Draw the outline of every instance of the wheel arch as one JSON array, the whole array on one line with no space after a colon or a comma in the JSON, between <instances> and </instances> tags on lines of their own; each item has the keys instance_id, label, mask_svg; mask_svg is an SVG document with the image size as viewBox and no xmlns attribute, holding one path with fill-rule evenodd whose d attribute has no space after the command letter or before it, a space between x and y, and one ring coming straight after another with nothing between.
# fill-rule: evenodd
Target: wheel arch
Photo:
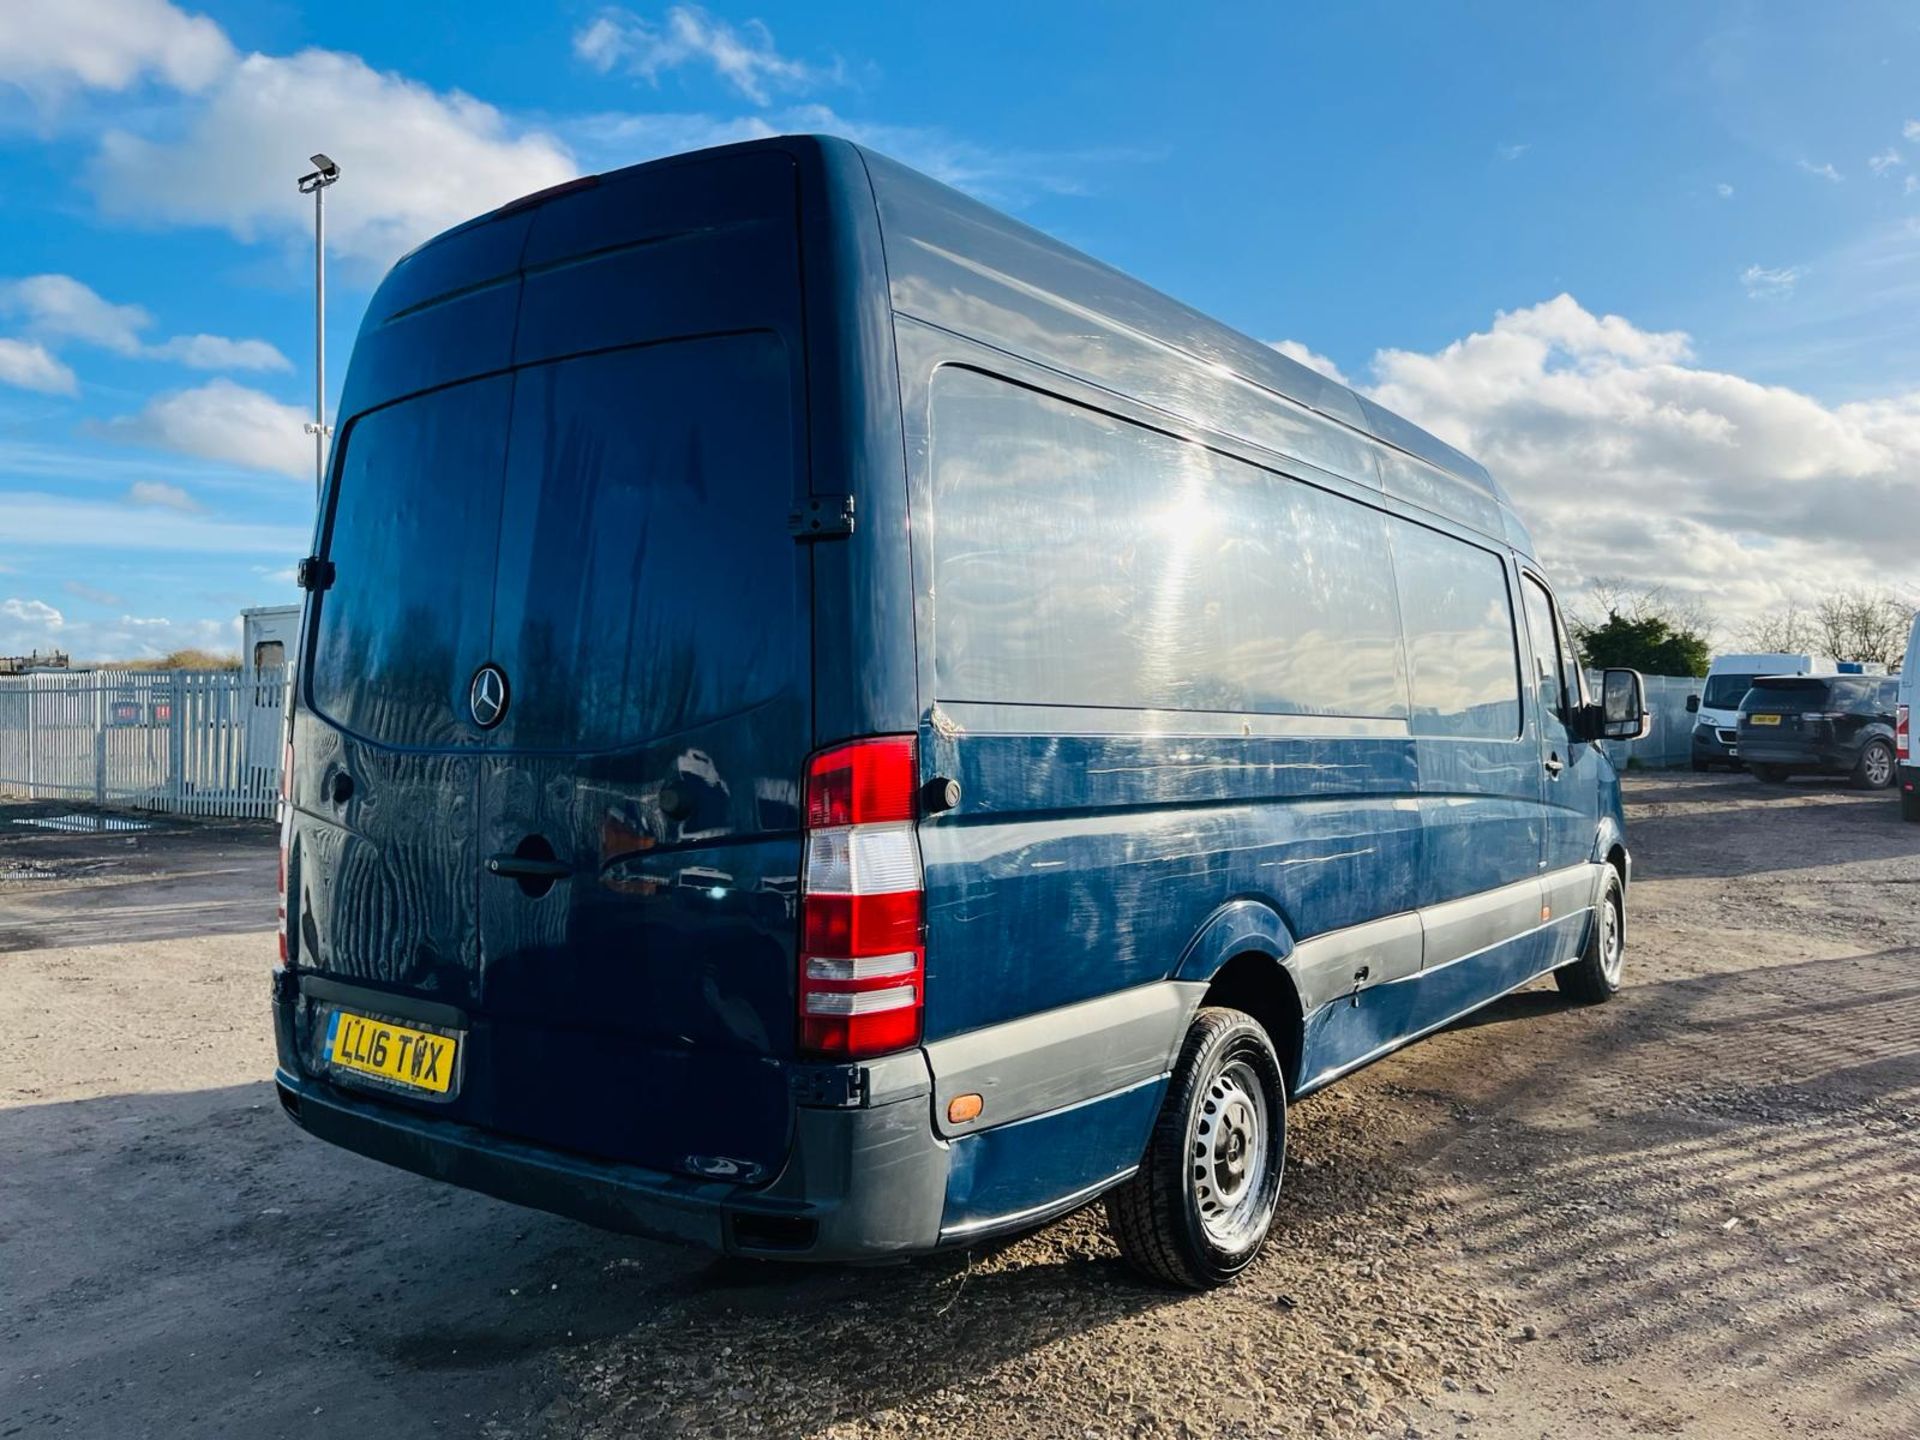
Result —
<instances>
[{"instance_id":1,"label":"wheel arch","mask_svg":"<svg viewBox=\"0 0 1920 1440\"><path fill-rule=\"evenodd\" d=\"M1246 1012L1263 1026L1280 1058L1289 1095L1298 1085L1304 1035L1304 1013L1297 982L1287 964L1296 947L1288 925L1271 904L1241 897L1222 906L1205 922L1183 953L1175 979L1205 984L1185 1022L1190 1027L1193 1012L1206 1005L1226 1006Z\"/></svg>"}]
</instances>

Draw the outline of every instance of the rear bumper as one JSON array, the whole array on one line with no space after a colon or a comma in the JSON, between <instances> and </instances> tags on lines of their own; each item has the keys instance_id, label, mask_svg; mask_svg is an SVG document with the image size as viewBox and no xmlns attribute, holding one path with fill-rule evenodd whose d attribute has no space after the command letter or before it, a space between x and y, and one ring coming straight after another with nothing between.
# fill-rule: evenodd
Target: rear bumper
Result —
<instances>
[{"instance_id":1,"label":"rear bumper","mask_svg":"<svg viewBox=\"0 0 1920 1440\"><path fill-rule=\"evenodd\" d=\"M1797 771L1842 774L1850 772L1859 760L1859 750L1815 742L1775 743L1753 740L1744 732L1739 741L1740 759L1750 765L1773 765Z\"/></svg>"},{"instance_id":2,"label":"rear bumper","mask_svg":"<svg viewBox=\"0 0 1920 1440\"><path fill-rule=\"evenodd\" d=\"M324 1081L295 1076L282 1069L274 1077L281 1104L294 1123L322 1140L406 1170L611 1230L701 1246L722 1253L819 1260L871 1259L934 1249L938 1243L948 1166L948 1147L931 1132L927 1095L864 1108L830 1109L798 1107L793 1149L788 1165L774 1184L754 1191L551 1150L346 1092Z\"/></svg>"},{"instance_id":3,"label":"rear bumper","mask_svg":"<svg viewBox=\"0 0 1920 1440\"><path fill-rule=\"evenodd\" d=\"M931 1250L939 1246L953 1147L933 1131L931 1078L925 1052L915 1050L850 1067L800 1067L789 1078L792 1083L825 1082L796 1095L788 1157L772 1182L755 1186L645 1168L529 1142L337 1084L304 1065L296 1038L296 987L285 971L276 971L273 1007L278 1053L275 1085L284 1111L303 1129L325 1141L409 1171L616 1231L693 1244L722 1253L830 1261L873 1259Z\"/></svg>"}]
</instances>

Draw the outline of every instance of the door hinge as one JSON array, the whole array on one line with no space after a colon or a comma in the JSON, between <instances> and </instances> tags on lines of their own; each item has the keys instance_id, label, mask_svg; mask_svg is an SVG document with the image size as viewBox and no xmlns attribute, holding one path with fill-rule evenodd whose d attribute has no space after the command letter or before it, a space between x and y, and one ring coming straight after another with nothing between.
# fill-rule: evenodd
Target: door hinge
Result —
<instances>
[{"instance_id":1,"label":"door hinge","mask_svg":"<svg viewBox=\"0 0 1920 1440\"><path fill-rule=\"evenodd\" d=\"M854 497L850 494L810 495L789 513L789 527L796 540L805 541L849 535L854 528Z\"/></svg>"},{"instance_id":2,"label":"door hinge","mask_svg":"<svg viewBox=\"0 0 1920 1440\"><path fill-rule=\"evenodd\" d=\"M296 583L300 589L311 591L323 591L331 587L336 577L336 568L333 562L318 556L308 556L298 562L295 573Z\"/></svg>"}]
</instances>

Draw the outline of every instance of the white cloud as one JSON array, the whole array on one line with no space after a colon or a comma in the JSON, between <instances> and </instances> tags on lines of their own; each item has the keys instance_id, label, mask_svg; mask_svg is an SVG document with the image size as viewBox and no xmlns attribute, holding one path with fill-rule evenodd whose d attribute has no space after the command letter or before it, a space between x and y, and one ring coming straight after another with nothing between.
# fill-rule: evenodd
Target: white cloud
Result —
<instances>
[{"instance_id":1,"label":"white cloud","mask_svg":"<svg viewBox=\"0 0 1920 1440\"><path fill-rule=\"evenodd\" d=\"M1516 161L1529 152L1532 147L1530 143L1504 143L1496 146L1496 152L1501 159L1509 162Z\"/></svg>"},{"instance_id":2,"label":"white cloud","mask_svg":"<svg viewBox=\"0 0 1920 1440\"><path fill-rule=\"evenodd\" d=\"M187 621L122 614L114 618L94 621L64 615L60 610L39 600L0 600L0 655L59 649L83 661L153 658L187 647L231 652L235 647L235 620L200 619ZM69 585L70 589L86 590L90 587ZM109 608L119 608L117 599Z\"/></svg>"},{"instance_id":3,"label":"white cloud","mask_svg":"<svg viewBox=\"0 0 1920 1440\"><path fill-rule=\"evenodd\" d=\"M1920 392L1830 407L1796 391L1693 365L1684 333L1643 331L1620 316L1596 317L1564 294L1540 305L1498 315L1490 327L1431 354L1386 350L1375 356L1373 396L1483 461L1509 488L1537 534L1541 556L1574 586L1608 575L1659 584L1706 605L1730 636L1743 619L1788 599L1806 600L1839 583L1872 583L1920 591L1920 564L1910 546L1912 527L1891 518L1920 514Z\"/></svg>"},{"instance_id":4,"label":"white cloud","mask_svg":"<svg viewBox=\"0 0 1920 1440\"><path fill-rule=\"evenodd\" d=\"M37 342L0 337L0 383L42 393L71 395L78 392L75 374Z\"/></svg>"},{"instance_id":5,"label":"white cloud","mask_svg":"<svg viewBox=\"0 0 1920 1440\"><path fill-rule=\"evenodd\" d=\"M1741 272L1740 279L1749 297L1757 299L1784 298L1791 295L1796 285L1806 272L1804 267L1787 267L1767 268L1754 263Z\"/></svg>"},{"instance_id":6,"label":"white cloud","mask_svg":"<svg viewBox=\"0 0 1920 1440\"><path fill-rule=\"evenodd\" d=\"M136 354L141 346L139 331L151 323L152 316L140 306L111 304L80 281L63 274L40 274L0 284L0 304L8 313L21 316L35 333L48 339L73 339L124 354Z\"/></svg>"},{"instance_id":7,"label":"white cloud","mask_svg":"<svg viewBox=\"0 0 1920 1440\"><path fill-rule=\"evenodd\" d=\"M838 60L821 67L780 54L769 28L756 18L737 28L694 5L674 5L658 26L622 9L606 9L573 36L574 54L603 75L617 69L657 85L662 73L693 64L704 64L737 93L759 105L770 105L773 92L801 93L843 80L844 68Z\"/></svg>"},{"instance_id":8,"label":"white cloud","mask_svg":"<svg viewBox=\"0 0 1920 1440\"><path fill-rule=\"evenodd\" d=\"M1016 207L1039 195L1079 195L1088 191L1087 175L1110 165L1140 160L1146 152L1118 148L1069 151L1001 150L976 144L935 127L896 125L847 120L823 104L801 104L763 113L729 116L695 112L604 113L573 123L568 133L585 153L606 158L606 164L626 164L661 155L782 134L813 133L837 135L876 150L991 203Z\"/></svg>"},{"instance_id":9,"label":"white cloud","mask_svg":"<svg viewBox=\"0 0 1920 1440\"><path fill-rule=\"evenodd\" d=\"M1736 191L1731 184L1724 182L1718 182L1715 188L1717 196L1722 199L1731 199Z\"/></svg>"},{"instance_id":10,"label":"white cloud","mask_svg":"<svg viewBox=\"0 0 1920 1440\"><path fill-rule=\"evenodd\" d=\"M153 399L138 414L116 418L101 428L111 438L297 478L309 477L312 467L312 439L302 433L308 415L298 407L284 404L263 393L223 378L199 387L166 393Z\"/></svg>"},{"instance_id":11,"label":"white cloud","mask_svg":"<svg viewBox=\"0 0 1920 1440\"><path fill-rule=\"evenodd\" d=\"M1841 182L1844 178L1829 161L1816 165L1803 159L1797 162L1799 168L1805 172L1835 183Z\"/></svg>"},{"instance_id":12,"label":"white cloud","mask_svg":"<svg viewBox=\"0 0 1920 1440\"><path fill-rule=\"evenodd\" d=\"M1332 360L1311 350L1300 342L1290 339L1268 342L1270 348L1292 360L1334 380L1343 385L1352 385L1349 380Z\"/></svg>"},{"instance_id":13,"label":"white cloud","mask_svg":"<svg viewBox=\"0 0 1920 1440\"><path fill-rule=\"evenodd\" d=\"M44 547L71 548L81 536L89 548L105 552L154 551L200 555L233 554L281 560L305 554L310 543L310 502L288 504L285 525L227 520L162 508L152 509L133 520L122 500L86 500L34 491L0 491L8 544L15 550Z\"/></svg>"},{"instance_id":14,"label":"white cloud","mask_svg":"<svg viewBox=\"0 0 1920 1440\"><path fill-rule=\"evenodd\" d=\"M123 596L95 587L79 580L69 579L63 582L63 589L68 593L91 604L109 608L117 608L125 604Z\"/></svg>"},{"instance_id":15,"label":"white cloud","mask_svg":"<svg viewBox=\"0 0 1920 1440\"><path fill-rule=\"evenodd\" d=\"M189 513L197 511L201 508L183 488L162 482L148 481L137 481L129 487L126 498L129 503L142 506L169 509Z\"/></svg>"},{"instance_id":16,"label":"white cloud","mask_svg":"<svg viewBox=\"0 0 1920 1440\"><path fill-rule=\"evenodd\" d=\"M1902 134L1908 141L1920 142L1920 120L1909 120L1904 123Z\"/></svg>"},{"instance_id":17,"label":"white cloud","mask_svg":"<svg viewBox=\"0 0 1920 1440\"><path fill-rule=\"evenodd\" d=\"M64 616L59 610L41 601L29 599L10 598L0 602L0 618L16 621L54 631L61 629L64 624Z\"/></svg>"},{"instance_id":18,"label":"white cloud","mask_svg":"<svg viewBox=\"0 0 1920 1440\"><path fill-rule=\"evenodd\" d=\"M0 82L9 82L46 101L77 88L123 91L149 74L180 90L196 91L210 83L233 62L233 48L218 25L207 17L190 15L163 0L12 0L0 5Z\"/></svg>"},{"instance_id":19,"label":"white cloud","mask_svg":"<svg viewBox=\"0 0 1920 1440\"><path fill-rule=\"evenodd\" d=\"M63 274L42 274L0 283L0 310L22 318L29 331L45 340L73 340L128 356L170 360L198 369L292 369L289 361L273 345L261 340L236 340L210 335L178 336L155 345L144 342L140 333L152 324L152 315L139 305L110 303L81 281Z\"/></svg>"},{"instance_id":20,"label":"white cloud","mask_svg":"<svg viewBox=\"0 0 1920 1440\"><path fill-rule=\"evenodd\" d=\"M293 368L286 356L270 343L256 339L235 339L207 334L177 336L159 344L146 347L141 353L151 358L176 361L190 368L206 370L265 370L288 371Z\"/></svg>"},{"instance_id":21,"label":"white cloud","mask_svg":"<svg viewBox=\"0 0 1920 1440\"><path fill-rule=\"evenodd\" d=\"M1920 193L1920 175L1909 174L1904 178L1903 193L1909 195Z\"/></svg>"},{"instance_id":22,"label":"white cloud","mask_svg":"<svg viewBox=\"0 0 1920 1440\"><path fill-rule=\"evenodd\" d=\"M1869 158L1867 162L1874 175L1884 175L1890 170L1905 163L1898 149L1891 146L1886 150Z\"/></svg>"},{"instance_id":23,"label":"white cloud","mask_svg":"<svg viewBox=\"0 0 1920 1440\"><path fill-rule=\"evenodd\" d=\"M118 129L104 136L88 177L103 211L131 222L216 226L247 242L264 239L311 244L312 203L295 192L293 168L321 137L344 171L328 227L329 251L377 267L455 223L519 196L572 178L579 170L568 150L550 134L517 126L495 108L458 91L441 92L395 73L376 71L355 55L308 49L288 57L251 54L225 71L204 96L189 105L180 133L160 140Z\"/></svg>"}]
</instances>

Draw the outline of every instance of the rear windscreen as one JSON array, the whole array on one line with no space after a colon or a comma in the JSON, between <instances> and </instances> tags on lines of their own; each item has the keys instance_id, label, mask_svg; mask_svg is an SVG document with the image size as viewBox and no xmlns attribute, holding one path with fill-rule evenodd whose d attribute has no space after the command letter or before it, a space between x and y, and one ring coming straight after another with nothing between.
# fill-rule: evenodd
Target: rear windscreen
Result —
<instances>
[{"instance_id":1,"label":"rear windscreen","mask_svg":"<svg viewBox=\"0 0 1920 1440\"><path fill-rule=\"evenodd\" d=\"M1743 708L1750 712L1796 713L1827 710L1837 703L1829 681L1783 680L1770 681L1763 679L1757 681L1746 698Z\"/></svg>"},{"instance_id":2,"label":"rear windscreen","mask_svg":"<svg viewBox=\"0 0 1920 1440\"><path fill-rule=\"evenodd\" d=\"M312 676L314 707L350 731L391 744L471 743L466 693L475 668L491 660L507 673L511 696L506 717L488 743L533 749L598 750L658 737L768 700L793 682L801 615L794 544L785 524L795 488L796 444L787 355L778 337L762 332L649 346L567 359L417 397L359 420L346 439L328 553L337 577L319 605Z\"/></svg>"}]
</instances>

